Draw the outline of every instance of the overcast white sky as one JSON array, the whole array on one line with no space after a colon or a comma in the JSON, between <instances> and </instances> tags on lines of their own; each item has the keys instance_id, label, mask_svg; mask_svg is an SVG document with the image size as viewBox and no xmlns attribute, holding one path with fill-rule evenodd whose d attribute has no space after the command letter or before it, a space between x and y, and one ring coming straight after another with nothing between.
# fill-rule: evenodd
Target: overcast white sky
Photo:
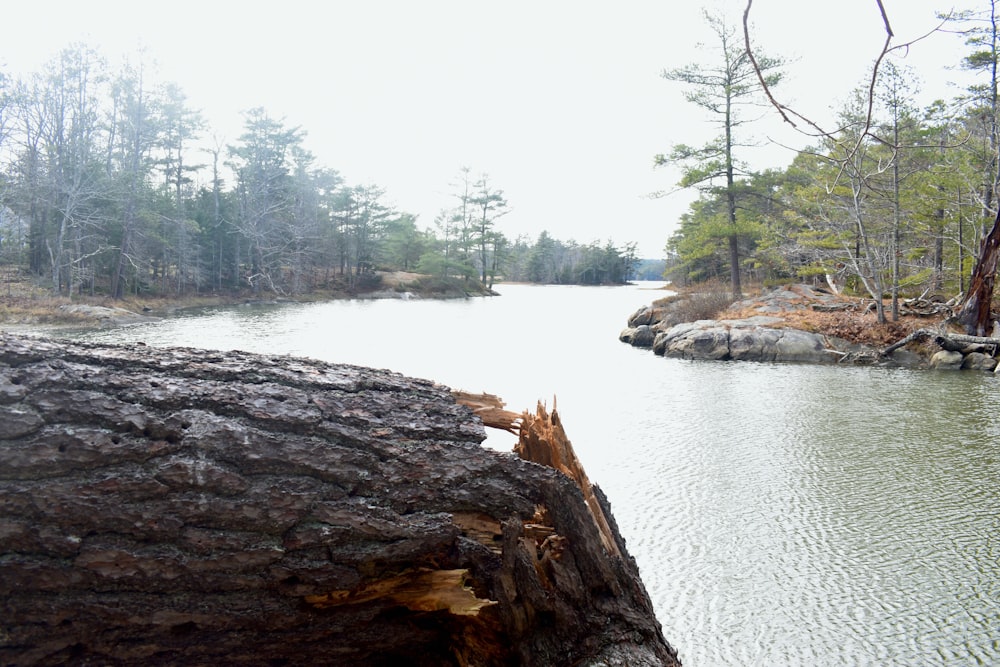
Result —
<instances>
[{"instance_id":1,"label":"overcast white sky","mask_svg":"<svg viewBox=\"0 0 1000 667\"><path fill-rule=\"evenodd\" d=\"M379 184L399 209L417 214L419 226L429 227L440 210L453 204L451 186L463 165L488 174L493 185L504 190L513 211L498 223L508 236L537 235L543 228L561 240L636 242L641 257L662 257L664 244L694 195L690 192L652 199L648 193L672 189L680 174L675 169L653 170L652 157L678 143L701 144L713 134L703 114L683 99L681 85L660 78L661 71L696 62L711 63L713 40L701 16L702 7L722 10L735 22L741 19L746 0L605 0L510 0L490 3L473 0L291 0L278 2L60 0L10 3L3 10L4 37L0 44L0 67L13 74L35 71L69 42L84 41L98 47L113 60L144 47L163 80L176 81L218 134L231 143L241 131L244 110L257 106L307 132L306 145L323 165L340 171L350 184ZM751 14L761 50L790 61L776 94L807 114L822 120L865 76L885 37L876 0L755 0ZM955 36L935 35L912 48L906 60L923 80L926 98L951 97L958 90L945 87L961 74L946 69L968 51ZM898 43L913 39L936 27L935 11L986 6L973 0L883 0ZM803 147L808 141L773 121L756 124L755 136ZM756 168L787 166L793 155L773 147L750 156Z\"/></svg>"}]
</instances>

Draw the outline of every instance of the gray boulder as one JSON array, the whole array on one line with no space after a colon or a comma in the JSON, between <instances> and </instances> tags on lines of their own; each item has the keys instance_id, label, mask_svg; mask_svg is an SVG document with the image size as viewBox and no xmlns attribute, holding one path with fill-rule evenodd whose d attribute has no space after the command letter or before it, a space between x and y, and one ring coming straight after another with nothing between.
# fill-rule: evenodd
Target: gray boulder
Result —
<instances>
[{"instance_id":1,"label":"gray boulder","mask_svg":"<svg viewBox=\"0 0 1000 667\"><path fill-rule=\"evenodd\" d=\"M989 372L995 370L997 366L997 360L989 355L979 352L972 352L965 355L961 365L961 369L985 371Z\"/></svg>"},{"instance_id":2,"label":"gray boulder","mask_svg":"<svg viewBox=\"0 0 1000 667\"><path fill-rule=\"evenodd\" d=\"M746 320L719 321L705 320L677 325L656 336L653 345L654 352L662 356L691 359L820 363L838 362L845 354L837 350L824 336L794 329L780 329L759 325L755 320L771 323L777 318L751 318Z\"/></svg>"},{"instance_id":3,"label":"gray boulder","mask_svg":"<svg viewBox=\"0 0 1000 667\"><path fill-rule=\"evenodd\" d=\"M161 318L141 314L118 307L111 307L83 304L69 304L60 306L59 310L63 313L81 318L81 320L89 320L94 322L102 328L108 328L144 322L155 321Z\"/></svg>"},{"instance_id":4,"label":"gray boulder","mask_svg":"<svg viewBox=\"0 0 1000 667\"><path fill-rule=\"evenodd\" d=\"M637 327L641 325L649 325L654 323L654 311L653 307L647 305L640 308L631 315L628 320L628 326L631 328Z\"/></svg>"},{"instance_id":5,"label":"gray boulder","mask_svg":"<svg viewBox=\"0 0 1000 667\"><path fill-rule=\"evenodd\" d=\"M666 356L690 359L700 359L721 360L729 358L729 332L727 328L712 321L702 321L698 322L676 325L654 341L654 353L659 348L662 352L656 352ZM704 326L693 326L700 324Z\"/></svg>"},{"instance_id":6,"label":"gray boulder","mask_svg":"<svg viewBox=\"0 0 1000 667\"><path fill-rule=\"evenodd\" d=\"M904 348L900 348L893 351L888 357L891 362L901 367L914 368L926 368L928 363L926 358L919 354Z\"/></svg>"},{"instance_id":7,"label":"gray boulder","mask_svg":"<svg viewBox=\"0 0 1000 667\"><path fill-rule=\"evenodd\" d=\"M945 350L940 350L933 355L929 363L931 368L945 370L961 370L964 359L962 352Z\"/></svg>"},{"instance_id":8,"label":"gray boulder","mask_svg":"<svg viewBox=\"0 0 1000 667\"><path fill-rule=\"evenodd\" d=\"M619 335L619 340L635 347L646 348L652 348L657 331L654 327L647 325L641 325L636 327L629 327L623 330Z\"/></svg>"}]
</instances>

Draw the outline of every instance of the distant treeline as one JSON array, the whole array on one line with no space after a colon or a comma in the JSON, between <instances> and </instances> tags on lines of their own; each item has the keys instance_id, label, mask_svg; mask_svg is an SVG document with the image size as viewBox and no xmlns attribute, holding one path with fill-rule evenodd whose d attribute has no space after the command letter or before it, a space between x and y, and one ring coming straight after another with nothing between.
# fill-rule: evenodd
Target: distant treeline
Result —
<instances>
[{"instance_id":1,"label":"distant treeline","mask_svg":"<svg viewBox=\"0 0 1000 667\"><path fill-rule=\"evenodd\" d=\"M650 280L657 281L664 280L664 276L667 266L666 260L662 259L642 259L637 262L633 272L630 276L630 280Z\"/></svg>"},{"instance_id":2,"label":"distant treeline","mask_svg":"<svg viewBox=\"0 0 1000 667\"><path fill-rule=\"evenodd\" d=\"M60 294L184 294L248 289L258 292L299 293L334 286L354 288L381 270L405 270L491 283L498 278L521 281L596 284L623 283L635 264L634 245L562 242L542 231L536 239L508 239L497 223L509 211L505 195L483 174L474 176L467 167L458 170L453 208L441 211L429 228L419 229L416 216L389 206L384 189L376 185L351 185L335 170L321 166L303 145L304 129L289 127L260 108L245 112L243 132L233 144L212 143L210 129L176 84L149 84L140 65L125 64L113 72L99 52L86 45L73 45L38 72L21 76L0 71L0 265L25 268Z\"/></svg>"}]
</instances>

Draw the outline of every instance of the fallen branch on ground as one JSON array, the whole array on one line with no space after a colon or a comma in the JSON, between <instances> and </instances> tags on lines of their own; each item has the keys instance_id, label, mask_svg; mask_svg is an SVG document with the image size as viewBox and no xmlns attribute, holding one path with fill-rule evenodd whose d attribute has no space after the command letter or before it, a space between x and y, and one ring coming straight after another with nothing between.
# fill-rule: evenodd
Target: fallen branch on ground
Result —
<instances>
[{"instance_id":1,"label":"fallen branch on ground","mask_svg":"<svg viewBox=\"0 0 1000 667\"><path fill-rule=\"evenodd\" d=\"M911 342L932 338L936 344L945 350L956 351L967 353L975 351L985 352L991 356L995 356L1000 347L1000 338L975 336L959 334L950 334L929 329L918 329L902 339L885 348L881 351L880 356L884 357Z\"/></svg>"}]
</instances>

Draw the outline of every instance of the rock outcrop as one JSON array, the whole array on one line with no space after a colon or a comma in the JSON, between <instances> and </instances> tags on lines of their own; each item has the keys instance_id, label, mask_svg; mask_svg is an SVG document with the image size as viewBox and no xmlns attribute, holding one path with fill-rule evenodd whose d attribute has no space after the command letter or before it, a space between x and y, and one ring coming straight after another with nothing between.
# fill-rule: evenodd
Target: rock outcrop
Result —
<instances>
[{"instance_id":1,"label":"rock outcrop","mask_svg":"<svg viewBox=\"0 0 1000 667\"><path fill-rule=\"evenodd\" d=\"M945 370L972 370L1000 373L1000 325L996 322L991 336L973 336L954 333L950 302L922 297L903 301L901 312L920 317L944 317L935 328L919 328L892 344L880 349L858 344L835 336L805 331L787 325L786 317L795 311L806 309L827 312L858 309L858 304L827 291L800 284L781 287L755 298L732 304L728 310L751 313L746 317L735 319L683 321L688 310L684 298L673 301L664 300L639 309L628 319L628 325L619 335L620 340L636 347L651 348L657 355L689 359L778 362L877 364ZM906 348L930 342L942 349L931 354L925 347Z\"/></svg>"},{"instance_id":2,"label":"rock outcrop","mask_svg":"<svg viewBox=\"0 0 1000 667\"><path fill-rule=\"evenodd\" d=\"M68 343L0 333L0 664L193 664L470 665L679 665L654 616L652 606L601 490L550 467L484 448L484 422L444 386L387 372L296 358L230 352ZM530 418L529 445L534 449L559 422L541 412Z\"/></svg>"},{"instance_id":3,"label":"rock outcrop","mask_svg":"<svg viewBox=\"0 0 1000 667\"><path fill-rule=\"evenodd\" d=\"M704 359L746 361L833 363L841 361L848 353L849 343L818 334L787 328L773 328L767 325L775 318L755 317L739 320L704 320L691 323L679 324L656 336L653 343L653 352L662 356L692 359Z\"/></svg>"},{"instance_id":4,"label":"rock outcrop","mask_svg":"<svg viewBox=\"0 0 1000 667\"><path fill-rule=\"evenodd\" d=\"M652 349L656 355L690 359L818 363L837 363L861 360L870 362L878 357L877 352L836 337L804 331L784 326L783 313L819 305L830 307L836 300L835 296L804 285L794 285L772 291L756 299L733 304L732 309L749 311L755 314L741 319L682 321L679 314L684 310L669 303L640 308L629 318L628 327L621 332L619 339L634 346Z\"/></svg>"},{"instance_id":5,"label":"rock outcrop","mask_svg":"<svg viewBox=\"0 0 1000 667\"><path fill-rule=\"evenodd\" d=\"M122 308L82 304L67 304L59 307L59 311L69 317L77 317L95 323L98 327L107 328L156 320L160 318L133 312Z\"/></svg>"}]
</instances>

